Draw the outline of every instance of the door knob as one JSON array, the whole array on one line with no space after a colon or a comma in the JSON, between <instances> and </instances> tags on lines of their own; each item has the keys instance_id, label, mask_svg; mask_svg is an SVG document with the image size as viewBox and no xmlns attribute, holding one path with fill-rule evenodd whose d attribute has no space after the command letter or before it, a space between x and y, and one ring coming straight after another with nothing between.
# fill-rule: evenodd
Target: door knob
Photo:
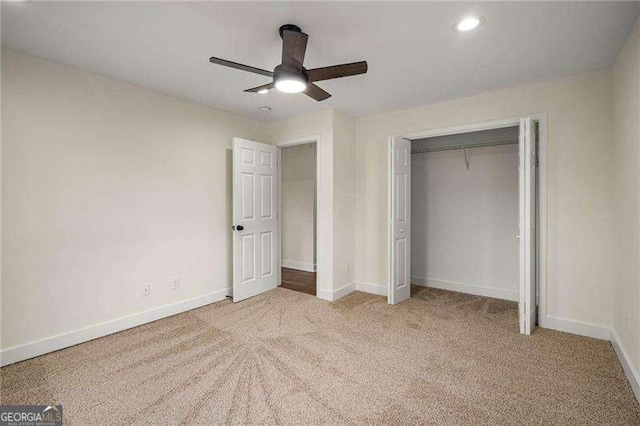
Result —
<instances>
[{"instance_id":1,"label":"door knob","mask_svg":"<svg viewBox=\"0 0 640 426\"><path fill-rule=\"evenodd\" d=\"M241 225L238 225L235 227L237 231L241 231L245 228Z\"/></svg>"}]
</instances>

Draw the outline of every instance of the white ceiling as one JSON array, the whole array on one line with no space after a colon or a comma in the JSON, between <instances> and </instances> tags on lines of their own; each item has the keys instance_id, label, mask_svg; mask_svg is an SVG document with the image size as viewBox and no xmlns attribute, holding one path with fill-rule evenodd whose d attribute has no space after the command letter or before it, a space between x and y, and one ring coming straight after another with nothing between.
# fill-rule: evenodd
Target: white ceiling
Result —
<instances>
[{"instance_id":1,"label":"white ceiling","mask_svg":"<svg viewBox=\"0 0 640 426\"><path fill-rule=\"evenodd\" d=\"M2 2L2 43L9 47L224 110L267 121L293 117L328 108L339 108L354 116L412 107L534 81L540 81L611 65L638 14L638 3L628 2L348 2L213 3L209 2ZM363 60L369 63L369 74L318 83L334 97L319 103L301 94L287 95L273 91L266 95L243 93L245 89L269 82L269 78L210 64L207 58L215 56L270 70L280 63L281 41L276 30L283 23L297 23L310 37L304 66L310 68ZM455 21L469 13L482 14L486 19L485 25L477 31L461 34L450 30ZM257 110L262 104L272 107L272 113L267 115Z\"/></svg>"}]
</instances>

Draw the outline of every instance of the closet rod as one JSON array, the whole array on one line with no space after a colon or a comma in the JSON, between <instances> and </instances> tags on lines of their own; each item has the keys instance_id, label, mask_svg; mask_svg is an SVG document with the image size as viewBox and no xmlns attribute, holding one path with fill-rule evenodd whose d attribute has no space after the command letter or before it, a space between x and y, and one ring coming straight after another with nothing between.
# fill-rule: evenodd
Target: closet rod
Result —
<instances>
[{"instance_id":1,"label":"closet rod","mask_svg":"<svg viewBox=\"0 0 640 426\"><path fill-rule=\"evenodd\" d=\"M457 145L449 147L430 148L426 148L414 151L410 154L419 154L424 153L444 151L453 150L468 149L484 147L506 145L516 144L520 142L517 140L509 140L507 141L500 141L485 143L479 143L467 145Z\"/></svg>"}]
</instances>

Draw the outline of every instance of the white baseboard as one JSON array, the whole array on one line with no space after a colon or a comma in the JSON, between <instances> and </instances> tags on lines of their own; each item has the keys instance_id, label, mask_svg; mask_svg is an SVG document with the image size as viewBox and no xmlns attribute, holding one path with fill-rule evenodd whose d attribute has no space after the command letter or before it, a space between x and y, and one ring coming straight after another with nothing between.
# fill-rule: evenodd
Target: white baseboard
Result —
<instances>
[{"instance_id":1,"label":"white baseboard","mask_svg":"<svg viewBox=\"0 0 640 426\"><path fill-rule=\"evenodd\" d=\"M317 297L326 300L330 301L334 301L339 299L355 291L355 283L351 283L344 286L339 289L333 291L329 290L317 289Z\"/></svg>"},{"instance_id":2,"label":"white baseboard","mask_svg":"<svg viewBox=\"0 0 640 426\"><path fill-rule=\"evenodd\" d=\"M634 366L630 358L622 345L618 335L614 329L611 329L611 334L610 341L617 355L625 373L625 374L638 401L640 404L640 373Z\"/></svg>"},{"instance_id":3,"label":"white baseboard","mask_svg":"<svg viewBox=\"0 0 640 426\"><path fill-rule=\"evenodd\" d=\"M315 264L296 261L291 260L281 259L281 267L299 270L309 272L316 272L316 266Z\"/></svg>"},{"instance_id":4,"label":"white baseboard","mask_svg":"<svg viewBox=\"0 0 640 426\"><path fill-rule=\"evenodd\" d=\"M383 296L387 296L387 287L383 285L379 285L359 282L355 283L355 290Z\"/></svg>"},{"instance_id":5,"label":"white baseboard","mask_svg":"<svg viewBox=\"0 0 640 426\"><path fill-rule=\"evenodd\" d=\"M464 283L449 281L427 278L415 276L411 276L411 283L416 285L436 288L487 297L497 298L505 300L518 301L519 299L518 291L507 290L475 285Z\"/></svg>"},{"instance_id":6,"label":"white baseboard","mask_svg":"<svg viewBox=\"0 0 640 426\"><path fill-rule=\"evenodd\" d=\"M317 288L316 297L323 300L332 301L333 294L332 291L323 289Z\"/></svg>"},{"instance_id":7,"label":"white baseboard","mask_svg":"<svg viewBox=\"0 0 640 426\"><path fill-rule=\"evenodd\" d=\"M546 317L539 316L538 321L538 325L543 328L547 328L555 330L583 336L604 340L609 340L611 336L611 329L608 327L561 318L546 315Z\"/></svg>"},{"instance_id":8,"label":"white baseboard","mask_svg":"<svg viewBox=\"0 0 640 426\"><path fill-rule=\"evenodd\" d=\"M156 308L150 310L129 315L83 328L60 334L25 344L5 349L0 352L0 365L3 366L69 347L101 337L141 325L225 299L227 294L231 294L231 289L229 288Z\"/></svg>"}]
</instances>

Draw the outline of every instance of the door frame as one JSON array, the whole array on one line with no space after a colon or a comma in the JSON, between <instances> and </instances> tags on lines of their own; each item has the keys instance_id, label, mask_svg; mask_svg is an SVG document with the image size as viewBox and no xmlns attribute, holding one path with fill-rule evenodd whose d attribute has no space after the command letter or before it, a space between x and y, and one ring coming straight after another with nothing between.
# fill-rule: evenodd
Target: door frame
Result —
<instances>
[{"instance_id":1,"label":"door frame","mask_svg":"<svg viewBox=\"0 0 640 426\"><path fill-rule=\"evenodd\" d=\"M322 270L320 260L321 247L323 247L324 240L319 230L320 217L321 207L321 202L324 206L324 201L321 196L321 183L320 174L321 172L320 135L314 135L312 136L302 137L274 143L277 149L277 174L278 196L278 230L279 234L278 245L278 286L282 285L281 284L282 254L282 193L281 189L282 183L282 148L300 145L316 143L316 179L315 222L315 261L316 283L316 298L319 298L320 292L319 284L321 281L321 275L324 279L324 273Z\"/></svg>"},{"instance_id":2,"label":"door frame","mask_svg":"<svg viewBox=\"0 0 640 426\"><path fill-rule=\"evenodd\" d=\"M537 154L538 158L537 181L536 248L536 287L538 308L537 313L538 324L543 323L547 315L547 202L548 190L547 185L548 163L547 128L547 112L542 113L527 114L506 118L448 127L424 130L390 137L390 141L395 137L404 138L410 141L430 137L441 136L519 126L521 117L531 117L533 121L538 123L538 139ZM392 240L390 232L387 249L388 273L387 294L389 298L392 288L392 252L391 248ZM389 208L387 220L390 230L392 225L391 210L392 206L391 191L389 190L387 196L387 200ZM389 158L388 185L392 185L392 177L391 161Z\"/></svg>"}]
</instances>

